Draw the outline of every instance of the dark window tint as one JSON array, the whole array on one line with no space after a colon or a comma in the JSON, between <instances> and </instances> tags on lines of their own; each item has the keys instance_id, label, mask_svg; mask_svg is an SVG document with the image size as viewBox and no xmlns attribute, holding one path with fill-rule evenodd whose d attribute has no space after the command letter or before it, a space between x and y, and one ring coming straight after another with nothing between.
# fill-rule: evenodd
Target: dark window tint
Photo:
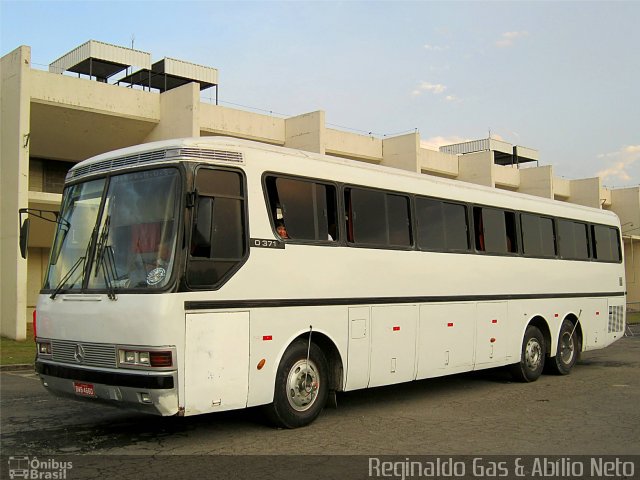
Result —
<instances>
[{"instance_id":1,"label":"dark window tint","mask_svg":"<svg viewBox=\"0 0 640 480\"><path fill-rule=\"evenodd\" d=\"M559 246L559 253L562 258L571 259L588 259L589 255L588 232L586 223L576 222L568 220L558 220Z\"/></svg>"},{"instance_id":2,"label":"dark window tint","mask_svg":"<svg viewBox=\"0 0 640 480\"><path fill-rule=\"evenodd\" d=\"M345 199L348 240L353 243L386 246L411 246L410 209L408 197L379 191L352 188L345 190Z\"/></svg>"},{"instance_id":3,"label":"dark window tint","mask_svg":"<svg viewBox=\"0 0 640 480\"><path fill-rule=\"evenodd\" d=\"M533 214L522 213L521 216L521 224L523 247L523 251L524 255L547 257L555 256L556 252L555 245L554 225L552 219Z\"/></svg>"},{"instance_id":4,"label":"dark window tint","mask_svg":"<svg viewBox=\"0 0 640 480\"><path fill-rule=\"evenodd\" d=\"M187 271L187 283L193 288L215 286L228 277L231 271L241 263L246 253L246 244L243 185L240 173L236 172L201 168L196 173L196 187L198 194L192 228L189 265Z\"/></svg>"},{"instance_id":5,"label":"dark window tint","mask_svg":"<svg viewBox=\"0 0 640 480\"><path fill-rule=\"evenodd\" d=\"M618 262L621 260L620 247L618 232L616 228L598 225L592 225L592 237L595 251L594 254L595 258L600 261Z\"/></svg>"},{"instance_id":6,"label":"dark window tint","mask_svg":"<svg viewBox=\"0 0 640 480\"><path fill-rule=\"evenodd\" d=\"M387 206L387 216L389 236L389 245L396 246L411 246L410 214L409 199L405 196L386 194Z\"/></svg>"},{"instance_id":7,"label":"dark window tint","mask_svg":"<svg viewBox=\"0 0 640 480\"><path fill-rule=\"evenodd\" d=\"M238 173L230 171L215 170L209 169L199 169L196 179L196 188L200 196L233 196L238 197L242 196L242 178Z\"/></svg>"},{"instance_id":8,"label":"dark window tint","mask_svg":"<svg viewBox=\"0 0 640 480\"><path fill-rule=\"evenodd\" d=\"M489 253L513 253L517 252L515 217L515 213L492 208L480 207L474 207L475 243L476 249L480 251L485 251Z\"/></svg>"},{"instance_id":9,"label":"dark window tint","mask_svg":"<svg viewBox=\"0 0 640 480\"><path fill-rule=\"evenodd\" d=\"M336 192L333 186L307 180L273 177L268 177L266 182L272 220L276 222L282 221L286 228L289 239L296 240L325 241L337 239L336 222Z\"/></svg>"},{"instance_id":10,"label":"dark window tint","mask_svg":"<svg viewBox=\"0 0 640 480\"><path fill-rule=\"evenodd\" d=\"M468 250L466 209L464 205L455 204L433 199L419 198L416 201L416 215L418 226L418 245L420 249L427 250Z\"/></svg>"}]
</instances>

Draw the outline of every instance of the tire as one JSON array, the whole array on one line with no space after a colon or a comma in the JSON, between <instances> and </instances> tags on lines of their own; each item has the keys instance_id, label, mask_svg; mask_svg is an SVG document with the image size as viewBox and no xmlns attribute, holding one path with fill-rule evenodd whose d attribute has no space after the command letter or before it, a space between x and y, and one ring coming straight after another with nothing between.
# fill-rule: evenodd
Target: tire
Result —
<instances>
[{"instance_id":1,"label":"tire","mask_svg":"<svg viewBox=\"0 0 640 480\"><path fill-rule=\"evenodd\" d=\"M546 348L544 338L540 330L533 325L529 325L525 332L522 345L520 362L510 366L511 373L515 380L522 382L532 382L538 379L542 372L544 367L546 352Z\"/></svg>"},{"instance_id":2,"label":"tire","mask_svg":"<svg viewBox=\"0 0 640 480\"><path fill-rule=\"evenodd\" d=\"M547 363L544 370L552 374L563 375L568 375L578 359L580 351L579 341L573 323L565 318L560 329L558 340L557 350L554 357L547 358Z\"/></svg>"},{"instance_id":3,"label":"tire","mask_svg":"<svg viewBox=\"0 0 640 480\"><path fill-rule=\"evenodd\" d=\"M266 413L269 419L275 426L285 428L298 428L309 424L317 418L326 404L328 395L328 367L326 359L321 349L316 344L311 343L309 351L309 361L307 366L308 341L303 340L295 340L284 353L276 374L273 403L265 407ZM307 382L305 386L305 376Z\"/></svg>"}]
</instances>

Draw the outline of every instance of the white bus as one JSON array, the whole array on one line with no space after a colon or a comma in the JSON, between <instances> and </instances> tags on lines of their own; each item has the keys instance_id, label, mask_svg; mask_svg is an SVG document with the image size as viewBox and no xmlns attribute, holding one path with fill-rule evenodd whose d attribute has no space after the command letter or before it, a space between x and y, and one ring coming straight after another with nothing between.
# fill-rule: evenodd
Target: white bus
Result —
<instances>
[{"instance_id":1,"label":"white bus","mask_svg":"<svg viewBox=\"0 0 640 480\"><path fill-rule=\"evenodd\" d=\"M53 393L163 415L190 415L263 405L275 424L293 429L314 420L334 393L508 365L517 380L536 381L543 369L567 375L582 351L605 347L624 335L625 287L619 220L613 213L416 173L230 138L211 137L158 142L123 149L81 162L69 170L48 269L34 318L37 346L36 368L45 387Z\"/></svg>"}]
</instances>

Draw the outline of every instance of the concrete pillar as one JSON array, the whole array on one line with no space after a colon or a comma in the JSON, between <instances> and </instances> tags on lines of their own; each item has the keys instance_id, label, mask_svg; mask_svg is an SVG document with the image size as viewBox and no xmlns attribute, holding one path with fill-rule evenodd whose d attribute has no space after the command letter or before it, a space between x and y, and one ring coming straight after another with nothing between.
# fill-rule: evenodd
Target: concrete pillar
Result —
<instances>
[{"instance_id":1,"label":"concrete pillar","mask_svg":"<svg viewBox=\"0 0 640 480\"><path fill-rule=\"evenodd\" d=\"M601 208L602 202L600 198L601 179L598 177L575 180L570 180L570 196L568 200L569 202L594 208Z\"/></svg>"},{"instance_id":2,"label":"concrete pillar","mask_svg":"<svg viewBox=\"0 0 640 480\"><path fill-rule=\"evenodd\" d=\"M520 186L517 191L523 193L533 195L550 199L554 199L553 184L553 166L542 166L540 167L520 169Z\"/></svg>"},{"instance_id":3,"label":"concrete pillar","mask_svg":"<svg viewBox=\"0 0 640 480\"><path fill-rule=\"evenodd\" d=\"M199 84L192 82L160 94L160 121L147 137L145 142L186 137L200 137L200 95Z\"/></svg>"},{"instance_id":4,"label":"concrete pillar","mask_svg":"<svg viewBox=\"0 0 640 480\"><path fill-rule=\"evenodd\" d=\"M419 173L421 171L420 166L420 137L418 132L408 134L384 139L382 148L383 158L380 164L383 165Z\"/></svg>"},{"instance_id":5,"label":"concrete pillar","mask_svg":"<svg viewBox=\"0 0 640 480\"><path fill-rule=\"evenodd\" d=\"M25 317L26 303L27 261L21 258L19 251L19 232L18 209L28 207L29 150L30 136L30 92L29 87L31 56L30 47L22 46L0 59L0 98L1 102L0 111L1 138L0 157L0 244L0 335L21 341L26 338L26 326Z\"/></svg>"},{"instance_id":6,"label":"concrete pillar","mask_svg":"<svg viewBox=\"0 0 640 480\"><path fill-rule=\"evenodd\" d=\"M611 210L618 215L622 226L622 233L636 236L640 236L640 187L631 187L627 188L611 189Z\"/></svg>"},{"instance_id":7,"label":"concrete pillar","mask_svg":"<svg viewBox=\"0 0 640 480\"><path fill-rule=\"evenodd\" d=\"M491 187L495 187L495 181L493 168L494 158L492 150L460 155L459 158L459 175L457 179L459 180Z\"/></svg>"},{"instance_id":8,"label":"concrete pillar","mask_svg":"<svg viewBox=\"0 0 640 480\"><path fill-rule=\"evenodd\" d=\"M325 111L317 111L285 119L285 147L303 150L316 153L325 154L325 149L326 145L325 138Z\"/></svg>"}]
</instances>

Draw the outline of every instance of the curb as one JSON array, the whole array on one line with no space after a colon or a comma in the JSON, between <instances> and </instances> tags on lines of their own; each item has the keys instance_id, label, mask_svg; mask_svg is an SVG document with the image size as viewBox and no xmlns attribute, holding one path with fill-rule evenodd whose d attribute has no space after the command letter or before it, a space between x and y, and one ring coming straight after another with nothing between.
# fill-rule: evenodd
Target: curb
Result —
<instances>
[{"instance_id":1,"label":"curb","mask_svg":"<svg viewBox=\"0 0 640 480\"><path fill-rule=\"evenodd\" d=\"M23 371L30 370L34 371L34 365L32 364L14 364L10 365L0 365L0 372L17 371Z\"/></svg>"}]
</instances>

